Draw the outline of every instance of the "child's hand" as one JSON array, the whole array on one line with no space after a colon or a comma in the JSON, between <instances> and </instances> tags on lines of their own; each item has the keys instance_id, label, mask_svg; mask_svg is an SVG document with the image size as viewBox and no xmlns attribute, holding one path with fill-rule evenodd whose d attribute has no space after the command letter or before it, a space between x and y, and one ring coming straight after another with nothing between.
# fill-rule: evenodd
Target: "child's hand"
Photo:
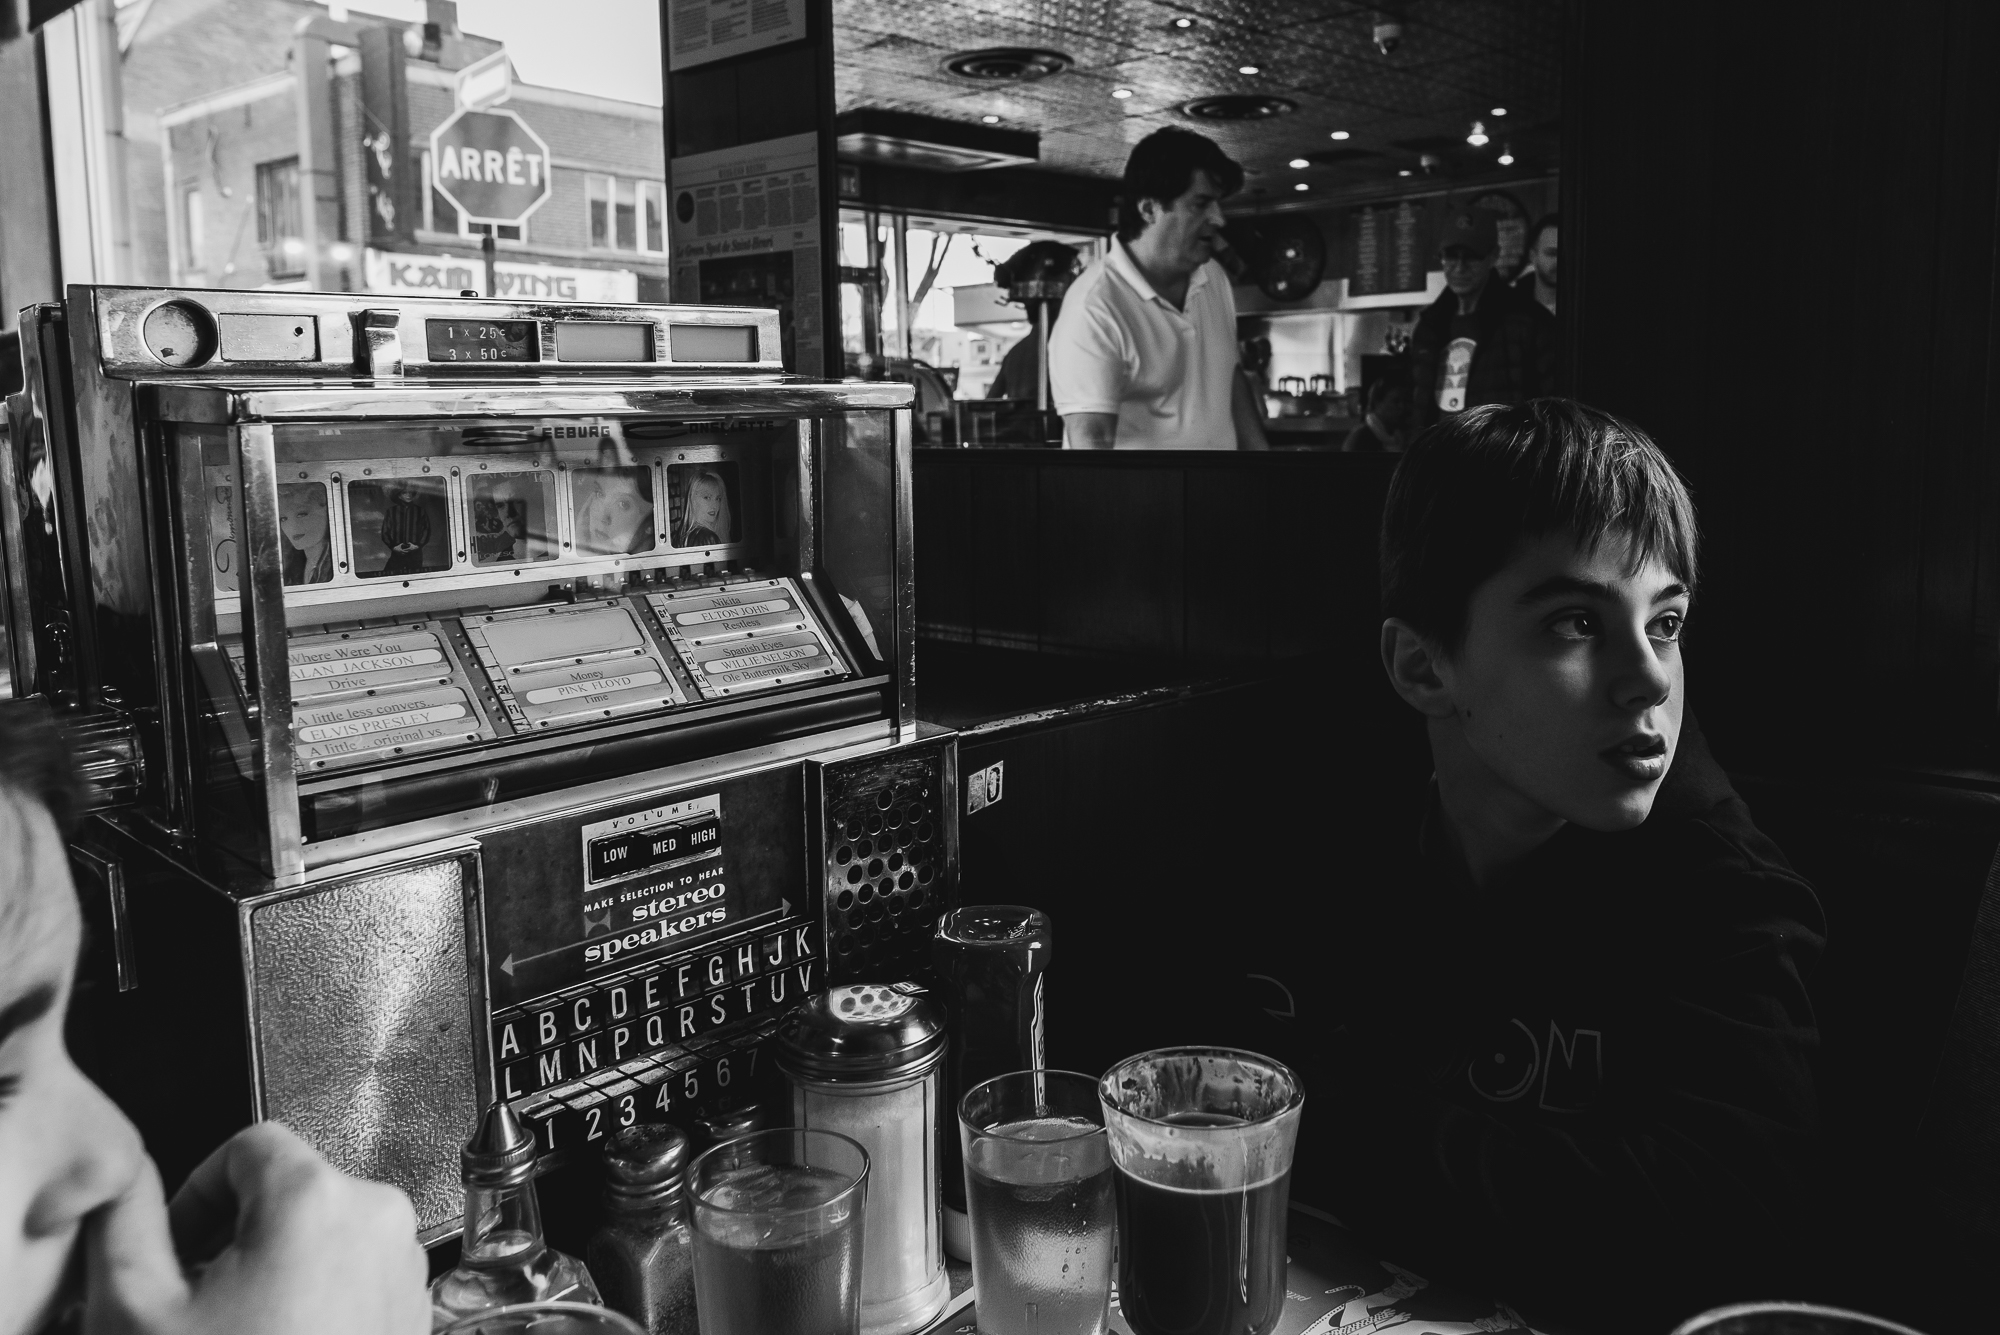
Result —
<instances>
[{"instance_id":1,"label":"child's hand","mask_svg":"<svg viewBox=\"0 0 2000 1335\"><path fill-rule=\"evenodd\" d=\"M422 1335L430 1326L425 1259L415 1240L415 1218L403 1192L341 1174L283 1125L269 1121L239 1132L198 1167L167 1208L156 1169L148 1162L133 1189L91 1220L85 1331L140 1335L333 1335L364 1331L395 1335Z\"/></svg>"}]
</instances>

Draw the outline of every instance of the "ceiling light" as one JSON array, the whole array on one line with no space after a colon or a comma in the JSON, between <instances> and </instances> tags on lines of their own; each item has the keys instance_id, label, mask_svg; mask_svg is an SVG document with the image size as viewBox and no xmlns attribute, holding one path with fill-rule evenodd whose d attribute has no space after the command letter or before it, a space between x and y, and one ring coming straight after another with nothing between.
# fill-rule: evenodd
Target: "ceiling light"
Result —
<instances>
[{"instance_id":1,"label":"ceiling light","mask_svg":"<svg viewBox=\"0 0 2000 1335\"><path fill-rule=\"evenodd\" d=\"M1500 106L1496 106L1491 109L1490 114L1495 117L1503 117L1508 114L1507 108Z\"/></svg>"},{"instance_id":2,"label":"ceiling light","mask_svg":"<svg viewBox=\"0 0 2000 1335\"><path fill-rule=\"evenodd\" d=\"M1239 67L1239 73L1245 75L1256 75L1260 73L1260 67L1253 64L1246 64Z\"/></svg>"},{"instance_id":3,"label":"ceiling light","mask_svg":"<svg viewBox=\"0 0 2000 1335\"><path fill-rule=\"evenodd\" d=\"M1188 29L1195 25L1193 19L1186 17L1180 17L1173 20L1172 26L1178 29Z\"/></svg>"},{"instance_id":4,"label":"ceiling light","mask_svg":"<svg viewBox=\"0 0 2000 1335\"><path fill-rule=\"evenodd\" d=\"M1350 132L1343 130L1337 130L1330 133L1330 138L1334 140L1341 141L1347 140L1350 136Z\"/></svg>"},{"instance_id":5,"label":"ceiling light","mask_svg":"<svg viewBox=\"0 0 2000 1335\"><path fill-rule=\"evenodd\" d=\"M1409 169L1402 169L1398 171L1399 177L1410 177L1413 172Z\"/></svg>"},{"instance_id":6,"label":"ceiling light","mask_svg":"<svg viewBox=\"0 0 2000 1335\"><path fill-rule=\"evenodd\" d=\"M1001 118L999 116L989 114L982 117L982 123L989 124L998 124Z\"/></svg>"},{"instance_id":7,"label":"ceiling light","mask_svg":"<svg viewBox=\"0 0 2000 1335\"><path fill-rule=\"evenodd\" d=\"M1302 182L1298 182L1294 187L1295 191L1303 192L1309 190L1309 184Z\"/></svg>"},{"instance_id":8,"label":"ceiling light","mask_svg":"<svg viewBox=\"0 0 2000 1335\"><path fill-rule=\"evenodd\" d=\"M1304 158L1293 158L1288 165L1294 169L1306 169L1310 164L1308 160Z\"/></svg>"},{"instance_id":9,"label":"ceiling light","mask_svg":"<svg viewBox=\"0 0 2000 1335\"><path fill-rule=\"evenodd\" d=\"M1498 165L1509 166L1516 162L1511 150L1511 145L1503 144L1502 149L1497 159Z\"/></svg>"},{"instance_id":10,"label":"ceiling light","mask_svg":"<svg viewBox=\"0 0 2000 1335\"><path fill-rule=\"evenodd\" d=\"M1476 147L1482 147L1490 141L1482 121L1474 120L1471 125L1466 141L1470 145Z\"/></svg>"},{"instance_id":11,"label":"ceiling light","mask_svg":"<svg viewBox=\"0 0 2000 1335\"><path fill-rule=\"evenodd\" d=\"M1133 90L1126 88L1117 88L1112 91L1111 96L1116 99L1122 100L1131 98L1133 95Z\"/></svg>"}]
</instances>

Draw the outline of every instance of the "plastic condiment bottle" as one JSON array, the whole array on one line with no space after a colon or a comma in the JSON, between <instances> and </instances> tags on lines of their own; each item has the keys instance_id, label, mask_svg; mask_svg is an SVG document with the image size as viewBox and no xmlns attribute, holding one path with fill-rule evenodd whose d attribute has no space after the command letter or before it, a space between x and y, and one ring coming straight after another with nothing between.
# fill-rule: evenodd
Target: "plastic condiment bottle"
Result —
<instances>
[{"instance_id":1,"label":"plastic condiment bottle","mask_svg":"<svg viewBox=\"0 0 2000 1335\"><path fill-rule=\"evenodd\" d=\"M794 1126L838 1132L857 1140L869 1155L870 1168L863 1248L861 1335L902 1335L922 1328L939 1314L950 1295L942 1248L938 1181L941 1065L947 1046L941 1009L915 984L837 986L801 1005L778 1030L778 1065L790 1083Z\"/></svg>"},{"instance_id":2,"label":"plastic condiment bottle","mask_svg":"<svg viewBox=\"0 0 2000 1335\"><path fill-rule=\"evenodd\" d=\"M602 1304L599 1292L583 1262L546 1245L534 1182L536 1142L504 1099L490 1106L461 1155L464 1210L459 1264L432 1284L433 1330L440 1330L466 1316L510 1304L559 1300Z\"/></svg>"},{"instance_id":3,"label":"plastic condiment bottle","mask_svg":"<svg viewBox=\"0 0 2000 1335\"><path fill-rule=\"evenodd\" d=\"M689 1138L671 1125L643 1123L613 1132L603 1144L606 1220L588 1244L586 1258L608 1306L634 1319L651 1335L697 1335L692 1240L684 1192L684 1176L689 1157Z\"/></svg>"}]
</instances>

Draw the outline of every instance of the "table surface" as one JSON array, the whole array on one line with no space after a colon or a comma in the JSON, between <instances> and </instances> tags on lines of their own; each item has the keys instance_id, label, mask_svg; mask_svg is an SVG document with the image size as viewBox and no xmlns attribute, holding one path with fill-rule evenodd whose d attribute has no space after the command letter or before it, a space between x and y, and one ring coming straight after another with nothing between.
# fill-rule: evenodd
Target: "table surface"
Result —
<instances>
[{"instance_id":1,"label":"table surface","mask_svg":"<svg viewBox=\"0 0 2000 1335\"><path fill-rule=\"evenodd\" d=\"M1352 1232L1324 1213L1294 1204L1289 1217L1287 1303L1273 1335L1370 1335L1378 1330L1393 1335L1478 1335L1482 1332L1539 1332L1506 1303L1470 1295L1373 1257ZM960 1299L971 1292L970 1267L948 1261L954 1302L922 1335L981 1335L974 1304ZM1115 1292L1109 1330L1115 1335L1133 1335L1117 1309Z\"/></svg>"}]
</instances>

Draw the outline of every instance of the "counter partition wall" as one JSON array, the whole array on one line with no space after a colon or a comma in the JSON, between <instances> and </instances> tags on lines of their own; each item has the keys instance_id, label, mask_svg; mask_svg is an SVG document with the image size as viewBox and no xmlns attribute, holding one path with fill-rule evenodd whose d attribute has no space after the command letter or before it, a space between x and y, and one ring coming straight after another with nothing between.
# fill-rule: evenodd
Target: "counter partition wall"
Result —
<instances>
[{"instance_id":1,"label":"counter partition wall","mask_svg":"<svg viewBox=\"0 0 2000 1335\"><path fill-rule=\"evenodd\" d=\"M828 979L907 971L956 883L954 739L913 722L909 388L815 382L781 372L775 313L724 308L577 307L314 294L74 288L67 303L26 312L31 389L9 405L21 504L16 672L67 714L132 741L138 800L94 816L76 849L107 948L79 1022L92 1070L139 1121L171 1176L251 1117L283 1117L344 1168L406 1187L431 1237L456 1224L456 1149L484 1098L517 1098L554 1160L623 1122L690 1115L743 1095L776 1016Z\"/></svg>"}]
</instances>

